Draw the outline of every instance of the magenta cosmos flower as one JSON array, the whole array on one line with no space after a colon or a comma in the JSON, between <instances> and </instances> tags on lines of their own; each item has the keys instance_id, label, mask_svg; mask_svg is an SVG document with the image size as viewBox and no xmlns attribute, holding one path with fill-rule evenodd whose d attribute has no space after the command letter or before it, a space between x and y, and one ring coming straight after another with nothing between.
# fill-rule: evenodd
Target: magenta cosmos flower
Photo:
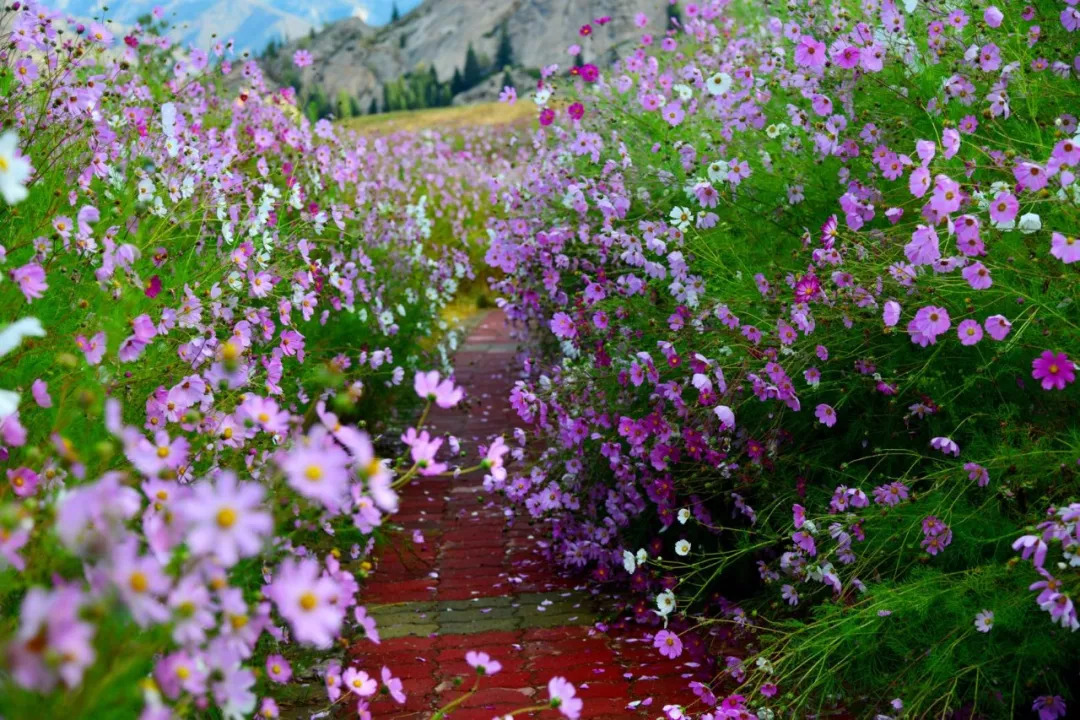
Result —
<instances>
[{"instance_id":1,"label":"magenta cosmos flower","mask_svg":"<svg viewBox=\"0 0 1080 720\"><path fill-rule=\"evenodd\" d=\"M464 395L461 387L455 387L453 381L449 378L440 380L440 374L436 369L428 372L417 371L414 381L414 388L420 398L436 403L440 408L447 409L451 408L458 404Z\"/></svg>"},{"instance_id":2,"label":"magenta cosmos flower","mask_svg":"<svg viewBox=\"0 0 1080 720\"><path fill-rule=\"evenodd\" d=\"M465 656L467 664L474 668L479 675L492 675L497 673L502 667L500 662L492 659L487 653L476 651L468 651Z\"/></svg>"},{"instance_id":3,"label":"magenta cosmos flower","mask_svg":"<svg viewBox=\"0 0 1080 720\"><path fill-rule=\"evenodd\" d=\"M1050 254L1064 263L1069 264L1080 261L1080 239L1074 236L1067 236L1061 233L1053 232L1052 235Z\"/></svg>"},{"instance_id":4,"label":"magenta cosmos flower","mask_svg":"<svg viewBox=\"0 0 1080 720\"><path fill-rule=\"evenodd\" d=\"M573 322L569 315L564 312L557 312L552 318L550 324L550 328L555 335L561 339L571 339L575 337L577 332Z\"/></svg>"},{"instance_id":5,"label":"magenta cosmos flower","mask_svg":"<svg viewBox=\"0 0 1080 720\"><path fill-rule=\"evenodd\" d=\"M976 320L970 319L966 319L959 324L957 331L961 344L967 346L976 344L983 338L983 331L982 327Z\"/></svg>"},{"instance_id":6,"label":"magenta cosmos flower","mask_svg":"<svg viewBox=\"0 0 1080 720\"><path fill-rule=\"evenodd\" d=\"M259 552L265 539L273 530L272 516L263 509L265 493L263 487L256 483L239 483L233 472L223 472L215 485L206 480L195 485L191 495L180 503L180 509L189 525L187 541L190 550L197 555L212 556L226 568L235 564L240 558L253 556Z\"/></svg>"},{"instance_id":7,"label":"magenta cosmos flower","mask_svg":"<svg viewBox=\"0 0 1080 720\"><path fill-rule=\"evenodd\" d=\"M292 670L291 666L285 658L279 654L268 655L266 662L266 669L268 677L273 681L279 683L288 683L292 676Z\"/></svg>"},{"instance_id":8,"label":"magenta cosmos flower","mask_svg":"<svg viewBox=\"0 0 1080 720\"><path fill-rule=\"evenodd\" d=\"M815 415L820 422L828 427L834 426L837 420L836 414L834 410L829 404L821 403L816 408Z\"/></svg>"},{"instance_id":9,"label":"magenta cosmos flower","mask_svg":"<svg viewBox=\"0 0 1080 720\"><path fill-rule=\"evenodd\" d=\"M296 640L321 648L329 648L342 625L345 604L339 585L327 574L323 572L318 562L312 559L297 560L289 557L280 565L271 584L265 587L265 595L273 600L280 614L289 622Z\"/></svg>"},{"instance_id":10,"label":"magenta cosmos flower","mask_svg":"<svg viewBox=\"0 0 1080 720\"><path fill-rule=\"evenodd\" d=\"M662 630L654 636L654 647L658 649L661 655L670 659L674 659L680 656L683 649L683 644L677 634L667 630Z\"/></svg>"},{"instance_id":11,"label":"magenta cosmos flower","mask_svg":"<svg viewBox=\"0 0 1080 720\"><path fill-rule=\"evenodd\" d=\"M1032 361L1032 377L1040 381L1044 390L1063 389L1075 380L1075 367L1073 362L1069 360L1065 353L1055 353L1046 349L1041 355Z\"/></svg>"},{"instance_id":12,"label":"magenta cosmos flower","mask_svg":"<svg viewBox=\"0 0 1080 720\"><path fill-rule=\"evenodd\" d=\"M576 690L572 684L562 677L558 676L551 678L548 687L551 707L558 709L561 714L571 720L576 720L580 715L583 705L583 701L575 696Z\"/></svg>"}]
</instances>

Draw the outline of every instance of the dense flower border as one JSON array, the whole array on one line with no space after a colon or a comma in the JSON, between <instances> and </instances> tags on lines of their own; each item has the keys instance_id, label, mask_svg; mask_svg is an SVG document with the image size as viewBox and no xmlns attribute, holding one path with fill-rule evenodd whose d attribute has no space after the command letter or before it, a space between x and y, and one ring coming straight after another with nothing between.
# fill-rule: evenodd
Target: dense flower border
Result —
<instances>
[{"instance_id":1,"label":"dense flower border","mask_svg":"<svg viewBox=\"0 0 1080 720\"><path fill-rule=\"evenodd\" d=\"M531 517L551 522L556 558L603 581L629 582L628 606L640 622L653 625L659 655L696 661L692 685L700 703L666 709L669 717L760 717L846 705L860 716L1008 716L1027 705L1045 720L1063 715L1077 649L1080 541L1075 362L1080 332L1073 313L1080 248L1080 144L1076 115L1080 9L1071 1L996 6L973 2L791 2L782 7L711 0L681 4L672 30L643 36L638 49L608 72L579 66L568 83L551 66L533 98L542 107L525 178L501 192L511 217L494 219L487 258L508 315L542 337L510 399L543 453L533 469L492 484Z\"/></svg>"}]
</instances>

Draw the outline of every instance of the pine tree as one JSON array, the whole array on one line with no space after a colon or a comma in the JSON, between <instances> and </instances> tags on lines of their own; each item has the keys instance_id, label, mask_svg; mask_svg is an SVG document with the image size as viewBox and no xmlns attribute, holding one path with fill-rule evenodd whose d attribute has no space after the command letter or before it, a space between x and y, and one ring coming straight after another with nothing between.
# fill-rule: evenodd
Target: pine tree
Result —
<instances>
[{"instance_id":1,"label":"pine tree","mask_svg":"<svg viewBox=\"0 0 1080 720\"><path fill-rule=\"evenodd\" d=\"M666 9L669 26L674 23L672 22L681 24L681 15L678 7L674 4L669 4Z\"/></svg>"},{"instance_id":2,"label":"pine tree","mask_svg":"<svg viewBox=\"0 0 1080 720\"><path fill-rule=\"evenodd\" d=\"M464 90L464 85L463 78L459 69L455 67L452 79L450 83L450 92L455 95Z\"/></svg>"},{"instance_id":3,"label":"pine tree","mask_svg":"<svg viewBox=\"0 0 1080 720\"><path fill-rule=\"evenodd\" d=\"M348 118L353 116L351 99L345 90L341 90L338 94L335 108L337 117L340 119Z\"/></svg>"},{"instance_id":4,"label":"pine tree","mask_svg":"<svg viewBox=\"0 0 1080 720\"><path fill-rule=\"evenodd\" d=\"M471 43L469 43L467 50L462 78L462 89L465 90L472 88L481 82L483 78L483 73L476 53Z\"/></svg>"},{"instance_id":5,"label":"pine tree","mask_svg":"<svg viewBox=\"0 0 1080 720\"><path fill-rule=\"evenodd\" d=\"M362 114L360 104L358 100L355 96L349 96L349 105L351 116L358 117Z\"/></svg>"},{"instance_id":6,"label":"pine tree","mask_svg":"<svg viewBox=\"0 0 1080 720\"><path fill-rule=\"evenodd\" d=\"M495 55L494 66L494 70L503 70L514 65L513 52L506 21L501 25L501 33Z\"/></svg>"},{"instance_id":7,"label":"pine tree","mask_svg":"<svg viewBox=\"0 0 1080 720\"><path fill-rule=\"evenodd\" d=\"M394 2L392 8L391 18L390 23L396 23L400 18L400 12L396 2Z\"/></svg>"},{"instance_id":8,"label":"pine tree","mask_svg":"<svg viewBox=\"0 0 1080 720\"><path fill-rule=\"evenodd\" d=\"M377 99L373 96L370 103L367 114L370 115L374 115L379 113L379 109Z\"/></svg>"},{"instance_id":9,"label":"pine tree","mask_svg":"<svg viewBox=\"0 0 1080 720\"><path fill-rule=\"evenodd\" d=\"M516 87L512 77L509 71L505 71L502 78L500 87L511 87L516 89Z\"/></svg>"},{"instance_id":10,"label":"pine tree","mask_svg":"<svg viewBox=\"0 0 1080 720\"><path fill-rule=\"evenodd\" d=\"M579 52L574 59L574 66L580 68L585 64L584 62L583 55Z\"/></svg>"}]
</instances>

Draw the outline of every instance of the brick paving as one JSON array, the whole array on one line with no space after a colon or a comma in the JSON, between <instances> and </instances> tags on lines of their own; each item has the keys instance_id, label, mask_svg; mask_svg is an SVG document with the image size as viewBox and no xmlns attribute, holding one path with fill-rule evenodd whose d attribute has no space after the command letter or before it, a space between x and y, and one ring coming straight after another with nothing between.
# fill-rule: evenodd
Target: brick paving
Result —
<instances>
[{"instance_id":1,"label":"brick paving","mask_svg":"<svg viewBox=\"0 0 1080 720\"><path fill-rule=\"evenodd\" d=\"M641 632L616 636L598 631L594 625L605 604L602 598L592 596L582 582L556 574L543 557L540 533L521 520L510 523L503 507L483 490L481 473L453 478L419 478L402 491L401 511L392 519L405 530L394 544L379 551L376 569L363 588L361 601L377 621L382 643L362 642L349 650L350 660L372 672L385 665L403 680L407 701L403 706L382 695L371 709L375 718L430 718L435 710L467 692L475 675L463 660L466 650L483 650L504 665L500 673L483 679L479 690L447 716L453 720L484 720L547 700L546 683L552 675L562 675L575 684L585 704L582 717L592 720L659 716L665 703L691 703L682 664L662 660ZM466 464L474 462L477 446L502 433L509 443L517 416L505 401L513 384L516 348L500 311L490 311L477 323L455 356L456 380L465 387L469 400L465 408L431 413L429 427L460 437ZM631 710L626 707L631 700L647 701L647 709ZM550 710L522 717L556 717ZM421 531L424 543L413 542L413 531Z\"/></svg>"}]
</instances>

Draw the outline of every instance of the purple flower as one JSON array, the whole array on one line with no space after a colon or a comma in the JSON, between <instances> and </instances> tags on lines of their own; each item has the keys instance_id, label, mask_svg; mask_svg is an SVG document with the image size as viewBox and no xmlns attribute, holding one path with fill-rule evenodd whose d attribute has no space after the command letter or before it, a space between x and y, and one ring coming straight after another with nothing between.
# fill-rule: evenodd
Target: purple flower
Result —
<instances>
[{"instance_id":1,"label":"purple flower","mask_svg":"<svg viewBox=\"0 0 1080 720\"><path fill-rule=\"evenodd\" d=\"M303 68L309 66L313 63L313 57L311 53L304 49L295 50L293 57L293 62L297 68Z\"/></svg>"},{"instance_id":2,"label":"purple flower","mask_svg":"<svg viewBox=\"0 0 1080 720\"><path fill-rule=\"evenodd\" d=\"M827 404L821 403L816 407L815 414L819 422L830 428L835 425L837 419L836 414L832 407Z\"/></svg>"},{"instance_id":3,"label":"purple flower","mask_svg":"<svg viewBox=\"0 0 1080 720\"><path fill-rule=\"evenodd\" d=\"M1072 361L1068 359L1065 353L1055 353L1046 349L1041 355L1032 361L1032 378L1041 381L1042 388L1047 391L1053 389L1062 390L1075 380L1075 367Z\"/></svg>"},{"instance_id":4,"label":"purple flower","mask_svg":"<svg viewBox=\"0 0 1080 720\"><path fill-rule=\"evenodd\" d=\"M341 587L322 569L316 560L308 558L300 560L288 558L277 569L272 583L264 588L265 595L273 601L279 612L289 623L295 637L300 642L322 648L329 648L340 629L344 616L346 604Z\"/></svg>"},{"instance_id":5,"label":"purple flower","mask_svg":"<svg viewBox=\"0 0 1080 720\"><path fill-rule=\"evenodd\" d=\"M989 633L992 628L994 621L994 612L989 610L984 610L976 614L974 621L974 624L977 630L982 633Z\"/></svg>"},{"instance_id":6,"label":"purple flower","mask_svg":"<svg viewBox=\"0 0 1080 720\"><path fill-rule=\"evenodd\" d=\"M375 694L378 688L378 683L365 672L349 666L345 671L342 678L344 688L349 692L361 697L368 697Z\"/></svg>"},{"instance_id":7,"label":"purple flower","mask_svg":"<svg viewBox=\"0 0 1080 720\"><path fill-rule=\"evenodd\" d=\"M1000 341L1004 340L1011 330L1012 324L1003 315L997 314L986 318L984 325L988 334L995 340Z\"/></svg>"},{"instance_id":8,"label":"purple flower","mask_svg":"<svg viewBox=\"0 0 1080 720\"><path fill-rule=\"evenodd\" d=\"M265 491L259 483L238 483L234 473L226 471L221 473L215 486L207 480L193 485L191 495L177 504L188 525L186 540L192 553L212 557L228 569L241 558L256 555L262 547L264 540L273 532L273 518L264 508Z\"/></svg>"},{"instance_id":9,"label":"purple flower","mask_svg":"<svg viewBox=\"0 0 1080 720\"><path fill-rule=\"evenodd\" d=\"M557 676L549 680L548 689L551 707L558 709L561 714L571 720L578 720L583 706L583 701L575 696L575 687L563 677Z\"/></svg>"},{"instance_id":10,"label":"purple flower","mask_svg":"<svg viewBox=\"0 0 1080 720\"><path fill-rule=\"evenodd\" d=\"M683 648L682 642L678 635L668 630L662 630L655 634L653 645L659 650L661 655L670 659L675 659L681 655Z\"/></svg>"},{"instance_id":11,"label":"purple flower","mask_svg":"<svg viewBox=\"0 0 1080 720\"><path fill-rule=\"evenodd\" d=\"M941 436L933 438L930 443L931 447L938 450L944 454L952 454L954 457L959 455L960 449L958 445L954 441L947 437Z\"/></svg>"},{"instance_id":12,"label":"purple flower","mask_svg":"<svg viewBox=\"0 0 1080 720\"><path fill-rule=\"evenodd\" d=\"M479 675L493 675L500 671L502 667L500 662L493 660L486 652L472 651L468 651L465 656L466 661L468 665L474 668Z\"/></svg>"},{"instance_id":13,"label":"purple flower","mask_svg":"<svg viewBox=\"0 0 1080 720\"><path fill-rule=\"evenodd\" d=\"M577 336L577 331L571 318L564 312L558 312L554 314L550 323L550 328L555 335L561 339L571 339Z\"/></svg>"},{"instance_id":14,"label":"purple flower","mask_svg":"<svg viewBox=\"0 0 1080 720\"><path fill-rule=\"evenodd\" d=\"M388 667L383 666L381 670L381 677L383 685L395 701L400 704L406 703L406 696L403 691L403 684L401 680L392 676L391 672Z\"/></svg>"},{"instance_id":15,"label":"purple flower","mask_svg":"<svg viewBox=\"0 0 1080 720\"><path fill-rule=\"evenodd\" d=\"M1039 715L1039 720L1056 720L1066 715L1066 705L1063 699L1059 696L1044 695L1036 698L1032 706L1032 710L1037 711Z\"/></svg>"},{"instance_id":16,"label":"purple flower","mask_svg":"<svg viewBox=\"0 0 1080 720\"><path fill-rule=\"evenodd\" d=\"M969 473L969 480L977 481L978 487L985 487L989 482L989 478L988 471L982 466L976 463L968 462L963 466L965 471Z\"/></svg>"},{"instance_id":17,"label":"purple flower","mask_svg":"<svg viewBox=\"0 0 1080 720\"><path fill-rule=\"evenodd\" d=\"M426 372L418 371L415 376L414 383L414 388L419 397L435 404L444 409L452 408L460 402L463 396L463 388L455 387L453 381L449 378L440 381L440 373L436 370Z\"/></svg>"},{"instance_id":18,"label":"purple flower","mask_svg":"<svg viewBox=\"0 0 1080 720\"><path fill-rule=\"evenodd\" d=\"M320 503L333 512L344 502L349 476L347 469L350 457L334 443L325 441L330 436L318 426L304 442L285 454L279 462L291 487L304 497Z\"/></svg>"},{"instance_id":19,"label":"purple flower","mask_svg":"<svg viewBox=\"0 0 1080 720\"><path fill-rule=\"evenodd\" d=\"M1066 264L1070 264L1074 262L1080 261L1080 239L1072 235L1068 236L1057 232L1053 232L1052 237L1050 254Z\"/></svg>"},{"instance_id":20,"label":"purple flower","mask_svg":"<svg viewBox=\"0 0 1080 720\"><path fill-rule=\"evenodd\" d=\"M44 269L38 263L31 263L11 271L12 280L16 283L26 299L27 303L31 303L35 299L40 299L48 288Z\"/></svg>"},{"instance_id":21,"label":"purple flower","mask_svg":"<svg viewBox=\"0 0 1080 720\"><path fill-rule=\"evenodd\" d=\"M811 36L804 35L796 47L794 56L796 64L804 67L815 68L819 68L823 66L827 60L826 47L824 43L818 41Z\"/></svg>"},{"instance_id":22,"label":"purple flower","mask_svg":"<svg viewBox=\"0 0 1080 720\"><path fill-rule=\"evenodd\" d=\"M267 675L272 681L283 684L288 683L292 676L292 670L291 666L285 658L279 654L272 654L267 657L266 662L266 669Z\"/></svg>"},{"instance_id":23,"label":"purple flower","mask_svg":"<svg viewBox=\"0 0 1080 720\"><path fill-rule=\"evenodd\" d=\"M983 335L982 326L976 321L972 319L966 319L959 324L957 328L957 333L962 345L968 346L976 344L982 339Z\"/></svg>"}]
</instances>

